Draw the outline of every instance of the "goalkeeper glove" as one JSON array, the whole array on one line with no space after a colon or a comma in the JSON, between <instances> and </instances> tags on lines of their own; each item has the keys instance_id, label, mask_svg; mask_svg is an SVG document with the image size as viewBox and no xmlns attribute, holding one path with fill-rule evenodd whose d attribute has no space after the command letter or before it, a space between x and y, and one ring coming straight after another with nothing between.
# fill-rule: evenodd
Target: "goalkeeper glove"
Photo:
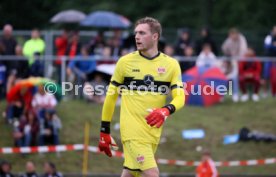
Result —
<instances>
[{"instance_id":1,"label":"goalkeeper glove","mask_svg":"<svg viewBox=\"0 0 276 177\"><path fill-rule=\"evenodd\" d=\"M160 128L163 124L169 115L173 113L175 110L175 109L174 105L170 104L166 106L162 107L164 108L159 108L157 109L155 108L147 110L151 113L146 117L147 124L153 127L153 126L157 126L155 127Z\"/></svg>"},{"instance_id":2,"label":"goalkeeper glove","mask_svg":"<svg viewBox=\"0 0 276 177\"><path fill-rule=\"evenodd\" d=\"M118 147L114 139L111 137L110 132L110 122L106 122L102 121L100 137L100 140L98 146L99 150L104 152L104 153L110 157L112 157L112 153L111 150L118 150Z\"/></svg>"}]
</instances>

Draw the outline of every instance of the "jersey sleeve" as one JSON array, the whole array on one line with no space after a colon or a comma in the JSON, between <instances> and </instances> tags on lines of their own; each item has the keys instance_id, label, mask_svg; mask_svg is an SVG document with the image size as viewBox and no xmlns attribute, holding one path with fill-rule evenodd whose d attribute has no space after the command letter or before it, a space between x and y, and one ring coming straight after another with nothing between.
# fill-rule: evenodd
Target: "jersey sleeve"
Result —
<instances>
[{"instance_id":1,"label":"jersey sleeve","mask_svg":"<svg viewBox=\"0 0 276 177\"><path fill-rule=\"evenodd\" d=\"M173 70L174 72L172 76L171 83L172 97L173 98L170 104L174 106L174 110L173 112L178 110L184 106L185 100L185 94L184 90L183 85L181 74L181 70L179 65L177 61L175 59L175 65Z\"/></svg>"},{"instance_id":2,"label":"jersey sleeve","mask_svg":"<svg viewBox=\"0 0 276 177\"><path fill-rule=\"evenodd\" d=\"M123 63L121 59L120 58L116 65L114 73L111 79L111 82L108 89L104 103L102 111L102 121L104 121L111 122L113 115L116 103L116 101L119 95L119 85L123 84L124 80L124 76Z\"/></svg>"},{"instance_id":3,"label":"jersey sleeve","mask_svg":"<svg viewBox=\"0 0 276 177\"><path fill-rule=\"evenodd\" d=\"M111 84L115 86L119 86L119 85L123 84L124 80L124 72L123 67L124 69L124 63L122 59L119 59L116 65L114 73L111 79Z\"/></svg>"}]
</instances>

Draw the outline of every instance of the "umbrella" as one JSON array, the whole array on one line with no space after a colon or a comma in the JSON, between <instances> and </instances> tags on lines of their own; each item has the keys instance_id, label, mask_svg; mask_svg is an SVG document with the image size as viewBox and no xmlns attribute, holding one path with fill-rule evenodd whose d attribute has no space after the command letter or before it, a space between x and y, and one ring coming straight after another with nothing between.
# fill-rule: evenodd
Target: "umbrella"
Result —
<instances>
[{"instance_id":1,"label":"umbrella","mask_svg":"<svg viewBox=\"0 0 276 177\"><path fill-rule=\"evenodd\" d=\"M66 11L62 11L57 14L53 17L52 17L50 21L53 23L79 23L81 21L86 18L86 16L83 12L75 10L64 10Z\"/></svg>"},{"instance_id":2,"label":"umbrella","mask_svg":"<svg viewBox=\"0 0 276 177\"><path fill-rule=\"evenodd\" d=\"M113 12L107 11L96 11L94 12L89 14L80 24L83 26L87 26L105 28L126 28L130 26L131 24L131 22L125 17L117 14Z\"/></svg>"},{"instance_id":3,"label":"umbrella","mask_svg":"<svg viewBox=\"0 0 276 177\"><path fill-rule=\"evenodd\" d=\"M218 92L218 88L222 86L227 89L227 79L225 75L221 72L219 68L215 67L193 67L182 75L182 80L184 83L186 94L186 104L190 105L205 106L209 106L214 104L220 101L222 95Z\"/></svg>"}]
</instances>

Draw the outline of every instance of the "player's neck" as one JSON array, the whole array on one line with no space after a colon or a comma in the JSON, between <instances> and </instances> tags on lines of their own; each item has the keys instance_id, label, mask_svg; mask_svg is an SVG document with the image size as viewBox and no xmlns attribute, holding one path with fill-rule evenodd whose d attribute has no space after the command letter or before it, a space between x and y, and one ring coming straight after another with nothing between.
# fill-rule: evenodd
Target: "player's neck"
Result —
<instances>
[{"instance_id":1,"label":"player's neck","mask_svg":"<svg viewBox=\"0 0 276 177\"><path fill-rule=\"evenodd\" d=\"M154 49L150 49L145 51L141 51L141 54L146 57L149 58L153 58L153 57L158 55L159 52L157 48L152 48Z\"/></svg>"}]
</instances>

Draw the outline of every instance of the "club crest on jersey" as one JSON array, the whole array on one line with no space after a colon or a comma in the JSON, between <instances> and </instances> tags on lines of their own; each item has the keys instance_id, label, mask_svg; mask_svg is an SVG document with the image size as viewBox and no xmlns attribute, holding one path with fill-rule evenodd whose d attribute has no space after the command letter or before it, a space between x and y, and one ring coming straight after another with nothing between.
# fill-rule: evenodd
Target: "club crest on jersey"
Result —
<instances>
[{"instance_id":1,"label":"club crest on jersey","mask_svg":"<svg viewBox=\"0 0 276 177\"><path fill-rule=\"evenodd\" d=\"M138 163L142 164L143 163L145 159L144 156L139 154L136 159Z\"/></svg>"},{"instance_id":2,"label":"club crest on jersey","mask_svg":"<svg viewBox=\"0 0 276 177\"><path fill-rule=\"evenodd\" d=\"M162 74L166 72L166 71L165 67L158 67L157 72L159 73L157 74Z\"/></svg>"}]
</instances>

